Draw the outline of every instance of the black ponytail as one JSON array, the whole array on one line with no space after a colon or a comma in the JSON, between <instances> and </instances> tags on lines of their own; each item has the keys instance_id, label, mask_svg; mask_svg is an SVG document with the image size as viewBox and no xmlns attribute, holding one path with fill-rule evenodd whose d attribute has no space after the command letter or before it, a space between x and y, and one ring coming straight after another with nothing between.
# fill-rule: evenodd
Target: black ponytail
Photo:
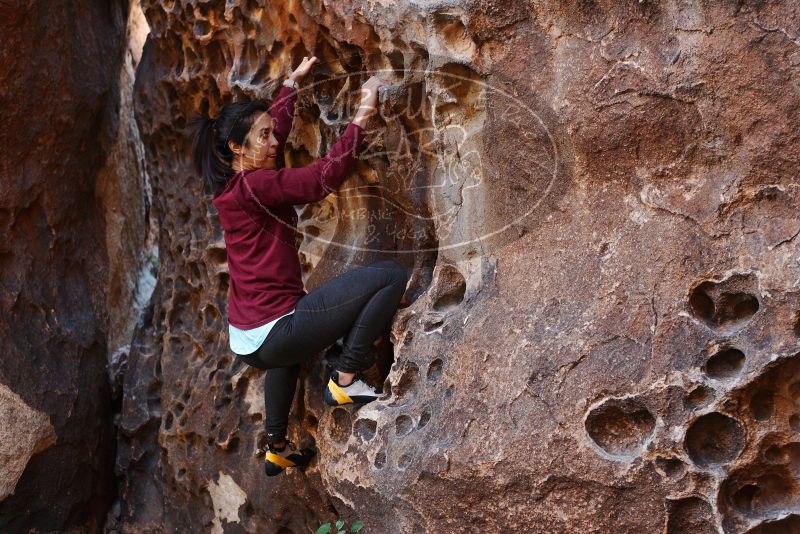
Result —
<instances>
[{"instance_id":1,"label":"black ponytail","mask_svg":"<svg viewBox=\"0 0 800 534\"><path fill-rule=\"evenodd\" d=\"M206 181L214 197L222 191L230 178L235 174L232 164L234 154L227 143L231 140L240 145L244 145L249 131L258 112L268 111L267 103L256 100L225 104L216 119L203 115L198 115L189 120L188 124L192 132L192 158L196 172Z\"/></svg>"}]
</instances>

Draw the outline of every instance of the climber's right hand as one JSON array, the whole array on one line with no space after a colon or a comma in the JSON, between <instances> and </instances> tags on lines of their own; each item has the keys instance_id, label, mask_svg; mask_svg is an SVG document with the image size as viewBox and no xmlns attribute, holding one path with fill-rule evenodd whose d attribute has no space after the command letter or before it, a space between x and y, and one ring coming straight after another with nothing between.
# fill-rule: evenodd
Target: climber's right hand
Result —
<instances>
[{"instance_id":1,"label":"climber's right hand","mask_svg":"<svg viewBox=\"0 0 800 534\"><path fill-rule=\"evenodd\" d=\"M372 75L361 87L360 92L361 96L359 110L363 109L365 111L370 114L374 113L378 100L378 88L389 85L391 81Z\"/></svg>"}]
</instances>

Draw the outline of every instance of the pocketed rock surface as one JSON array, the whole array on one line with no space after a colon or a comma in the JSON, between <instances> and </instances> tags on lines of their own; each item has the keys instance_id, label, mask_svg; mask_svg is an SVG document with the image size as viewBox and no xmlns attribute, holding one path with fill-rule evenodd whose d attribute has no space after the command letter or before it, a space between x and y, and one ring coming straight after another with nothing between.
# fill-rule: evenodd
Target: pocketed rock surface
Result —
<instances>
[{"instance_id":1,"label":"pocketed rock surface","mask_svg":"<svg viewBox=\"0 0 800 534\"><path fill-rule=\"evenodd\" d=\"M160 227L158 280L150 313L137 329L125 378L117 468L122 476L120 528L126 531L306 532L335 517L364 520L367 532L726 532L796 532L800 527L800 312L798 232L800 14L796 3L471 1L210 1L144 0L143 10L151 29L137 73L134 104L145 146ZM391 324L395 361L385 382L386 397L361 408L324 406L321 356L305 364L292 415L292 440L316 443L320 454L309 469L267 479L263 472L263 372L239 363L227 347L226 294L229 284L223 235L207 191L190 166L188 119L200 111L215 115L232 98L273 98L289 67L312 54L321 62L303 83L283 165L301 166L324 154L349 120L365 70L382 69L391 80L358 165L340 193L299 209L302 257L307 288L372 259L395 257L412 272L404 303Z\"/></svg>"}]
</instances>

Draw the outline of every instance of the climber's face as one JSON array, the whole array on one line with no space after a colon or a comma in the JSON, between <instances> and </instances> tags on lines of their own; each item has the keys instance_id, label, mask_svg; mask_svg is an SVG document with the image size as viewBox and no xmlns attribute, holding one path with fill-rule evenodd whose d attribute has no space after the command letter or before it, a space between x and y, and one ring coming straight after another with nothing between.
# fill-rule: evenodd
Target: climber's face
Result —
<instances>
[{"instance_id":1,"label":"climber's face","mask_svg":"<svg viewBox=\"0 0 800 534\"><path fill-rule=\"evenodd\" d=\"M265 168L272 169L276 168L278 142L274 135L274 121L268 112L260 112L256 117L249 131L244 146L237 145L231 141L229 145L234 153L233 166L235 170Z\"/></svg>"}]
</instances>

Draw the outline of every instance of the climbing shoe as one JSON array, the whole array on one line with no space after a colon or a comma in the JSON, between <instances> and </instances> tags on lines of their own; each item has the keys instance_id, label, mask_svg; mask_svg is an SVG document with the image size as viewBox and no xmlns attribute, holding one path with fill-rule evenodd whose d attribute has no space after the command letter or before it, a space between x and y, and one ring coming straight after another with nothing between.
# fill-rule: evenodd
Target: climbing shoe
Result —
<instances>
[{"instance_id":1,"label":"climbing shoe","mask_svg":"<svg viewBox=\"0 0 800 534\"><path fill-rule=\"evenodd\" d=\"M374 400L383 395L382 389L370 386L361 374L358 372L352 382L346 386L339 385L338 380L338 372L334 371L330 373L329 381L326 386L324 396L327 404L333 406L355 403L367 403Z\"/></svg>"},{"instance_id":2,"label":"climbing shoe","mask_svg":"<svg viewBox=\"0 0 800 534\"><path fill-rule=\"evenodd\" d=\"M271 444L268 444L268 449L265 456L265 472L267 476L274 476L280 474L284 469L292 467L303 467L307 466L315 454L315 450L310 448L298 449L292 441L287 440L283 447L278 448Z\"/></svg>"}]
</instances>

